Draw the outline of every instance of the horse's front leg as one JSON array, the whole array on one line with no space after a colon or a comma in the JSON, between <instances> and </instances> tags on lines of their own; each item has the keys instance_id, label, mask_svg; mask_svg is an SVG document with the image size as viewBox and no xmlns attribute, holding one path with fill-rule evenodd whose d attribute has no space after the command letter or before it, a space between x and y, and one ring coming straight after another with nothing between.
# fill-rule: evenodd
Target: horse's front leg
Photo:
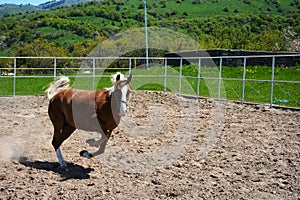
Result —
<instances>
[{"instance_id":1,"label":"horse's front leg","mask_svg":"<svg viewBox=\"0 0 300 200\"><path fill-rule=\"evenodd\" d=\"M98 147L99 147L99 149L93 153L89 153L88 151L84 150L80 152L80 155L87 158L91 158L98 155L103 154L105 151L106 146L109 138L111 135L112 131L108 130L105 135L103 134L100 140L97 141L93 139L89 139L85 141L91 146Z\"/></svg>"},{"instance_id":2,"label":"horse's front leg","mask_svg":"<svg viewBox=\"0 0 300 200\"><path fill-rule=\"evenodd\" d=\"M86 142L86 144L87 142L90 146L99 148L101 145L103 143L108 140L109 135L110 136L109 132L112 132L107 130L102 132L104 132L103 134L101 131L101 135L102 135L100 140L91 139L87 139Z\"/></svg>"},{"instance_id":3,"label":"horse's front leg","mask_svg":"<svg viewBox=\"0 0 300 200\"><path fill-rule=\"evenodd\" d=\"M94 147L98 147L98 149L105 140L106 140L106 136L103 135L100 140L91 139L87 139L86 142L87 144L88 142L89 146Z\"/></svg>"}]
</instances>

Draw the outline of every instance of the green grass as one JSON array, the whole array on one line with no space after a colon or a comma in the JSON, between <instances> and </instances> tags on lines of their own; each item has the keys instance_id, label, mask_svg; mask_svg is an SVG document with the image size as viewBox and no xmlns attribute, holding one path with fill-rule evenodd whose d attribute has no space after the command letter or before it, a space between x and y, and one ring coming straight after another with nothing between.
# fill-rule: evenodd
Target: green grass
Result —
<instances>
[{"instance_id":1,"label":"green grass","mask_svg":"<svg viewBox=\"0 0 300 200\"><path fill-rule=\"evenodd\" d=\"M150 69L132 69L133 79L131 86L135 90L149 90L168 91L177 94L185 94L213 98L218 98L219 94L218 87L220 83L221 88L220 93L220 98L230 100L241 101L242 97L242 87L243 67L222 67L222 78L225 78L220 82L218 81L219 71L219 67L201 67L201 78L197 79L198 71L196 66L190 65L188 66L183 66L182 72L183 78L179 80L180 72L180 67L168 67L167 70L162 67L153 67ZM246 74L244 101L256 103L270 103L270 94L271 82L264 82L271 79L271 67L255 66L253 67L247 67ZM273 104L296 107L300 107L300 88L299 84L274 82ZM37 78L17 76L16 83L16 95L42 95L49 84L53 79L53 77L47 77L43 76ZM97 74L94 80L91 74L85 75L75 73L66 75L70 77L72 87L82 89L92 90L93 82L96 89L100 89L111 86L109 77L114 72L104 73L104 77L100 78L101 74ZM299 73L300 67L280 68L275 68L275 80L300 81ZM6 96L13 95L13 87L14 82L13 77L2 76L0 79L0 96ZM164 77L165 72L168 76L165 80ZM163 84L166 83L166 88ZM228 80L229 78L235 80Z\"/></svg>"}]
</instances>

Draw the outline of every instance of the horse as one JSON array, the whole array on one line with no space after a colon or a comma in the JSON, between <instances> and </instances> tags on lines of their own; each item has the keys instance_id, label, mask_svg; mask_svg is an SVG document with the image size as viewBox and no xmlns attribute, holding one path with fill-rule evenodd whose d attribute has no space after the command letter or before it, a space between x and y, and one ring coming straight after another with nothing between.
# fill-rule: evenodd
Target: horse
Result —
<instances>
[{"instance_id":1,"label":"horse","mask_svg":"<svg viewBox=\"0 0 300 200\"><path fill-rule=\"evenodd\" d=\"M49 99L48 114L54 128L52 143L56 153L60 167L63 169L67 168L67 163L64 159L61 152L60 147L65 140L77 129L85 131L99 132L103 136L97 141L92 139L85 141L92 146L99 147L99 149L92 154L85 150L80 151L80 155L87 158L91 158L104 153L107 142L110 137L112 132L119 124L121 117L125 116L127 109L127 103L129 99L130 91L130 84L132 80L132 74L130 74L128 78L122 77L120 73L111 78L112 83L116 84L112 87L94 91L74 89L69 87L69 81L68 77L61 77L52 83L46 91L46 94Z\"/></svg>"}]
</instances>

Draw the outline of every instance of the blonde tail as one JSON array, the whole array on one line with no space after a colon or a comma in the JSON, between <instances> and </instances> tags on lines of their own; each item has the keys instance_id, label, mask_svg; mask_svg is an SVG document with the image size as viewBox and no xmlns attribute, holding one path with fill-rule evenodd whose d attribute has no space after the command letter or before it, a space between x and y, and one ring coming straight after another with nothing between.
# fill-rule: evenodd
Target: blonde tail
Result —
<instances>
[{"instance_id":1,"label":"blonde tail","mask_svg":"<svg viewBox=\"0 0 300 200\"><path fill-rule=\"evenodd\" d=\"M63 89L65 89L69 88L69 83L70 81L68 77L63 76L59 77L56 80L49 84L51 85L45 90L46 94L46 96L49 100L59 91Z\"/></svg>"}]
</instances>

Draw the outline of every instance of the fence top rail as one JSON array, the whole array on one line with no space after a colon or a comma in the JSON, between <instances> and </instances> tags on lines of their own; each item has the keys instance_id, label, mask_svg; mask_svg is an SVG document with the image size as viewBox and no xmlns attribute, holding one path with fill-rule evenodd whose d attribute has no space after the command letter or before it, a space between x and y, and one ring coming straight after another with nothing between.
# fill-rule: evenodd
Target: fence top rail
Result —
<instances>
[{"instance_id":1,"label":"fence top rail","mask_svg":"<svg viewBox=\"0 0 300 200\"><path fill-rule=\"evenodd\" d=\"M171 59L210 59L237 58L264 58L283 57L296 57L300 56L300 52L299 54L289 54L263 55L257 55L237 56L208 56L204 57L200 56L192 57L187 56L179 57L148 57L149 60L150 59L156 60ZM102 59L146 59L147 57L54 57L50 56L46 57L25 57L21 56L13 57L4 56L0 56L0 59L79 59L83 60Z\"/></svg>"}]
</instances>

